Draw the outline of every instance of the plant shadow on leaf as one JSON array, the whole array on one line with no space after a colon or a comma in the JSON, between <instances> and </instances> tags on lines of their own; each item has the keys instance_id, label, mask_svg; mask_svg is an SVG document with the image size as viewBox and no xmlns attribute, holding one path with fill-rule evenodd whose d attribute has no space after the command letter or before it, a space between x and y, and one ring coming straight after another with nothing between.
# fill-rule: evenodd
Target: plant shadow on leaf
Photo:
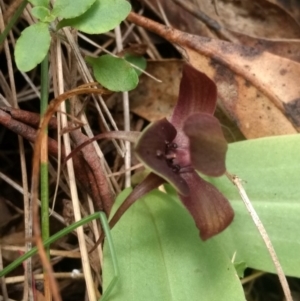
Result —
<instances>
[{"instance_id":1,"label":"plant shadow on leaf","mask_svg":"<svg viewBox=\"0 0 300 301\"><path fill-rule=\"evenodd\" d=\"M71 26L83 32L91 34L105 33L113 29L125 19L131 10L131 6L128 1L118 0L96 0L90 8L83 14L78 17L70 19L64 19L58 23L57 29L67 26Z\"/></svg>"}]
</instances>

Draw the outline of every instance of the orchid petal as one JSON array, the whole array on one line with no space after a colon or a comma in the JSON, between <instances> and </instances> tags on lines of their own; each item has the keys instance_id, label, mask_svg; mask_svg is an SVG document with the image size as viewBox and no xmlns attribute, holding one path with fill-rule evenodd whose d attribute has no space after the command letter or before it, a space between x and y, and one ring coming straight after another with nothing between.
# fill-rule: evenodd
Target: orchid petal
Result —
<instances>
[{"instance_id":1,"label":"orchid petal","mask_svg":"<svg viewBox=\"0 0 300 301\"><path fill-rule=\"evenodd\" d=\"M120 206L115 213L109 222L110 228L114 227L114 226L128 209L132 204L139 199L149 192L156 188L157 188L164 183L166 181L154 173L150 173L143 181L136 186Z\"/></svg>"},{"instance_id":2,"label":"orchid petal","mask_svg":"<svg viewBox=\"0 0 300 301\"><path fill-rule=\"evenodd\" d=\"M177 102L170 120L177 130L181 130L184 124L184 120L190 115L194 113L199 112L207 113L213 115L216 107L217 95L217 89L215 83L210 79L203 73L194 68L190 65L186 64L183 68L183 73L180 85L178 102Z\"/></svg>"},{"instance_id":3,"label":"orchid petal","mask_svg":"<svg viewBox=\"0 0 300 301\"><path fill-rule=\"evenodd\" d=\"M181 178L179 174L173 171L168 165L166 160L164 156L166 146L166 142L172 142L176 136L177 132L173 125L164 118L164 119L158 121L149 125L142 133L138 141L135 149L137 157L149 168L156 174L163 178L168 182L169 182L176 188L178 192L184 195L189 194L189 189L187 183Z\"/></svg>"},{"instance_id":4,"label":"orchid petal","mask_svg":"<svg viewBox=\"0 0 300 301\"><path fill-rule=\"evenodd\" d=\"M191 193L189 196L183 196L179 195L182 202L192 216L195 222L197 227L200 231L200 236L202 240L206 240L219 233L225 229L232 221L234 216L234 212L229 202L214 186L202 179L194 172L190 173L182 174L182 177L188 182Z\"/></svg>"},{"instance_id":5,"label":"orchid petal","mask_svg":"<svg viewBox=\"0 0 300 301\"><path fill-rule=\"evenodd\" d=\"M197 113L189 116L186 120L183 128L184 132L189 138L190 156L193 167L200 172L209 176L220 176L225 173L226 169L225 164L225 160L227 149L227 143L224 137L219 121L212 115L204 113Z\"/></svg>"}]
</instances>

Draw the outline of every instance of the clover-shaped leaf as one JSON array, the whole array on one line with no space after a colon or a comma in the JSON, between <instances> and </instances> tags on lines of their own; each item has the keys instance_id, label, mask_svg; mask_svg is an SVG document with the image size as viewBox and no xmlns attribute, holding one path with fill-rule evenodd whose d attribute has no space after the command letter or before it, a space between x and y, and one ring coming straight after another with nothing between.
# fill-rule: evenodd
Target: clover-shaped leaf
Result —
<instances>
[{"instance_id":1,"label":"clover-shaped leaf","mask_svg":"<svg viewBox=\"0 0 300 301\"><path fill-rule=\"evenodd\" d=\"M52 14L58 17L64 18L68 19L73 18L80 16L86 12L93 5L96 0L83 0L85 1L79 0L56 0L53 7Z\"/></svg>"},{"instance_id":2,"label":"clover-shaped leaf","mask_svg":"<svg viewBox=\"0 0 300 301\"><path fill-rule=\"evenodd\" d=\"M16 64L19 70L26 72L31 70L39 64L45 57L49 49L51 39L50 34L48 28L48 24L40 22L32 25L26 28L21 34L20 38L17 40L15 50L15 58Z\"/></svg>"},{"instance_id":3,"label":"clover-shaped leaf","mask_svg":"<svg viewBox=\"0 0 300 301\"><path fill-rule=\"evenodd\" d=\"M30 3L35 6L42 6L48 8L49 6L49 2L51 1L47 0L29 0Z\"/></svg>"},{"instance_id":4,"label":"clover-shaped leaf","mask_svg":"<svg viewBox=\"0 0 300 301\"><path fill-rule=\"evenodd\" d=\"M133 89L137 86L138 82L138 76L135 70L125 59L119 58L114 57L110 55L104 55L98 58L94 58L90 57L86 58L87 62L91 64L93 69L94 74L97 81L106 88L112 91L128 91Z\"/></svg>"},{"instance_id":5,"label":"clover-shaped leaf","mask_svg":"<svg viewBox=\"0 0 300 301\"><path fill-rule=\"evenodd\" d=\"M36 6L32 8L31 13L33 16L43 22L51 22L55 20L55 16L51 14L49 9L43 6Z\"/></svg>"},{"instance_id":6,"label":"clover-shaped leaf","mask_svg":"<svg viewBox=\"0 0 300 301\"><path fill-rule=\"evenodd\" d=\"M75 18L71 19L65 19L60 22L57 27L59 29L66 26L71 26L83 32L91 34L102 33L107 32L113 29L118 25L126 18L129 13L131 9L131 5L127 1L123 0L96 0L94 4L83 14Z\"/></svg>"}]
</instances>

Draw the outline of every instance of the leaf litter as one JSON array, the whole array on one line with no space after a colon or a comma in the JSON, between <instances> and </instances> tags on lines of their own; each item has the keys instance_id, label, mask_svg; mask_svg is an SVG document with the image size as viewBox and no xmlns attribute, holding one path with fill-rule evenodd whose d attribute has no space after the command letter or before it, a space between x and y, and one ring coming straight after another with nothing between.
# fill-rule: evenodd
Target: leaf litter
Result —
<instances>
[{"instance_id":1,"label":"leaf litter","mask_svg":"<svg viewBox=\"0 0 300 301\"><path fill-rule=\"evenodd\" d=\"M300 94L298 81L300 73L299 57L299 24L300 9L296 0L286 2L273 0L265 1L215 1L215 6L209 1L187 1L211 21L206 23L190 15L190 13L174 3L181 1L161 0L161 6L157 6L155 0L153 5L146 0L141 2L146 6L146 14L157 14L163 23L162 10L174 27L194 35L188 35L179 31L169 31L163 26L155 29L158 34L181 49L184 55L194 67L207 74L218 85L218 112L224 121L224 131L229 133L226 140L231 141L277 135L283 135L297 133L300 127ZM127 41L139 43L143 41L148 46L146 55L153 60L160 58L176 60L150 62L147 71L164 81L160 84L142 75L138 88L130 93L131 105L131 128L137 128L149 121L156 121L169 114L175 104L178 91L182 61L175 49L159 38L140 28L130 33L129 26L122 24L123 34L128 30L129 37ZM22 105L28 110L38 110L35 91L39 91L39 75L34 70L29 77L21 77L17 86L17 100L26 100ZM18 155L14 141L7 143L11 134L1 126L4 164L1 171L20 183L21 179L15 172ZM123 171L124 166L121 158L111 142L100 142L100 146L107 159L105 163L114 172ZM104 96L104 100L110 108L118 127L122 128L124 124L119 96ZM105 128L103 118L99 118L100 110L96 102L88 104L89 121L95 132L101 131ZM3 196L18 208L22 208L22 197L8 185L3 183ZM15 89L3 75L0 80L2 92L1 99L6 106ZM75 66L76 83L82 81L82 72L69 51L65 55L64 69L69 70ZM95 42L104 45L114 45L116 36L112 33L104 37L95 37ZM79 50L88 55L92 53L99 54L100 50L79 40ZM117 176L110 182L116 191L122 190L124 181L124 176ZM60 182L61 194L67 194L63 189L66 180L62 174ZM73 296L63 291L64 300L75 300ZM56 161L50 161L53 165L52 180L56 177L55 172ZM14 228L23 228L22 222L16 222ZM9 294L13 291L16 284L8 286ZM58 213L62 213L62 205L55 207ZM24 14L23 19L32 22L28 15ZM272 296L268 295L268 300L279 300ZM9 11L10 6L6 6L3 14ZM131 15L128 20L138 23ZM16 213L15 207L9 207L10 211ZM31 152L30 147L26 144L26 152ZM141 23L145 29L154 30ZM163 48L173 49L166 53ZM67 249L63 243L60 248ZM3 65L2 72L7 72ZM73 65L67 64L68 59ZM69 77L64 80L69 83Z\"/></svg>"}]
</instances>

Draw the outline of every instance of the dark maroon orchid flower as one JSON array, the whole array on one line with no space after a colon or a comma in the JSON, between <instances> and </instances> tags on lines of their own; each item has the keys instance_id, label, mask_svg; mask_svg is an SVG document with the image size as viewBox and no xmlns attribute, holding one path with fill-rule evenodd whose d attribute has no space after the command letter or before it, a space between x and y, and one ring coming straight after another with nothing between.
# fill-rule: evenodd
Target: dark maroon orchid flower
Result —
<instances>
[{"instance_id":1,"label":"dark maroon orchid flower","mask_svg":"<svg viewBox=\"0 0 300 301\"><path fill-rule=\"evenodd\" d=\"M189 65L185 65L183 69L183 75L180 86L179 98L169 122L166 118L156 122L147 127L142 134L136 146L136 154L141 161L157 175L175 187L182 202L194 219L196 224L200 231L200 236L204 240L220 232L230 224L234 216L233 211L227 199L212 185L198 176L196 170L205 175L214 177L223 175L226 171L225 162L227 143L223 135L219 121L213 115L216 106L217 94L216 85L204 74L198 71Z\"/></svg>"},{"instance_id":2,"label":"dark maroon orchid flower","mask_svg":"<svg viewBox=\"0 0 300 301\"><path fill-rule=\"evenodd\" d=\"M227 227L233 219L234 213L227 199L212 185L201 178L196 171L208 176L218 177L226 172L225 159L227 148L227 143L223 135L219 121L213 115L216 107L217 93L216 85L204 74L198 71L191 66L186 64L183 69L183 76L181 81L178 101L169 120L165 118L149 125L142 133L136 145L135 151L139 159L152 171L145 180L137 186L116 213L110 223L112 227L120 217L131 204L143 195L165 182L172 184L176 189L183 204L193 217L200 232L200 237L205 240L219 233Z\"/></svg>"}]
</instances>

